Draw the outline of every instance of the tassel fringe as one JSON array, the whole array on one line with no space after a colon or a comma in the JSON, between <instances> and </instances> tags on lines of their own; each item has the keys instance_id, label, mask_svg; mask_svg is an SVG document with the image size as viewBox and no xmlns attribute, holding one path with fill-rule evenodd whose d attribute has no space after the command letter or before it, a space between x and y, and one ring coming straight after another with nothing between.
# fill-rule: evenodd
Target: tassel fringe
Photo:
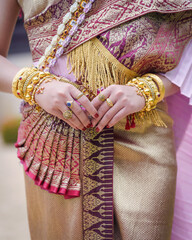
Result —
<instances>
[{"instance_id":1,"label":"tassel fringe","mask_svg":"<svg viewBox=\"0 0 192 240\"><path fill-rule=\"evenodd\" d=\"M114 84L124 85L133 78L138 76L137 73L127 68L116 59L103 45L97 38L95 38L88 41L76 48L68 54L67 64L67 68L70 69L70 72L73 72L77 80L77 83L84 86L91 94L96 96L102 89ZM135 127L135 124L141 124L146 122L144 121L149 121L157 126L166 127L165 123L161 119L157 111L156 110L152 110L148 112L140 112L127 116L127 122L125 128L127 130Z\"/></svg>"},{"instance_id":2,"label":"tassel fringe","mask_svg":"<svg viewBox=\"0 0 192 240\"><path fill-rule=\"evenodd\" d=\"M82 84L96 95L102 88L105 88L113 84L126 84L129 80L138 75L138 74L128 69L117 60L102 44L97 38L95 38L81 45L72 51L68 55L68 69L71 64L71 72L73 72L78 82Z\"/></svg>"},{"instance_id":3,"label":"tassel fringe","mask_svg":"<svg viewBox=\"0 0 192 240\"><path fill-rule=\"evenodd\" d=\"M157 110L155 109L148 112L146 110L145 112L141 112L135 113L135 124L138 125L142 124L146 122L150 122L152 125L152 123L156 126L160 127L164 127L166 128L167 126L163 121L160 116Z\"/></svg>"}]
</instances>

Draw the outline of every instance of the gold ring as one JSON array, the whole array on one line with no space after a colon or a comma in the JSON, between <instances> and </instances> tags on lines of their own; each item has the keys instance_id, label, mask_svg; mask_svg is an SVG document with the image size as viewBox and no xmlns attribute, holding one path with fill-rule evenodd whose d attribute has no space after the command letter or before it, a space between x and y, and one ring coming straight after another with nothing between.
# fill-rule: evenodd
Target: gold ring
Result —
<instances>
[{"instance_id":1,"label":"gold ring","mask_svg":"<svg viewBox=\"0 0 192 240\"><path fill-rule=\"evenodd\" d=\"M82 92L77 96L76 100L80 99L84 94Z\"/></svg>"},{"instance_id":2,"label":"gold ring","mask_svg":"<svg viewBox=\"0 0 192 240\"><path fill-rule=\"evenodd\" d=\"M113 107L114 104L113 103L110 99L111 98L107 98L106 101L109 107Z\"/></svg>"},{"instance_id":3,"label":"gold ring","mask_svg":"<svg viewBox=\"0 0 192 240\"><path fill-rule=\"evenodd\" d=\"M103 102L107 99L106 98L103 94L100 93L98 96L99 100Z\"/></svg>"},{"instance_id":4,"label":"gold ring","mask_svg":"<svg viewBox=\"0 0 192 240\"><path fill-rule=\"evenodd\" d=\"M72 118L72 114L73 115L71 110L67 110L63 112L63 115L64 119L68 120L68 119Z\"/></svg>"},{"instance_id":5,"label":"gold ring","mask_svg":"<svg viewBox=\"0 0 192 240\"><path fill-rule=\"evenodd\" d=\"M67 101L66 103L67 107L72 108L72 107L74 100L70 101Z\"/></svg>"}]
</instances>

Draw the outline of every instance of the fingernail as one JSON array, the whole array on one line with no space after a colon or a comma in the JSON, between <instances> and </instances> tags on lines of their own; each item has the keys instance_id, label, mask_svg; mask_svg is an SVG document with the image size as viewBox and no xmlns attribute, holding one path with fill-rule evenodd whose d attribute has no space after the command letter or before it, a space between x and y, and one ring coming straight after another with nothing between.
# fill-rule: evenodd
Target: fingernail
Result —
<instances>
[{"instance_id":1,"label":"fingernail","mask_svg":"<svg viewBox=\"0 0 192 240\"><path fill-rule=\"evenodd\" d=\"M99 132L100 130L97 126L96 128L96 132Z\"/></svg>"},{"instance_id":2,"label":"fingernail","mask_svg":"<svg viewBox=\"0 0 192 240\"><path fill-rule=\"evenodd\" d=\"M95 118L98 118L99 116L98 112L96 115L95 113Z\"/></svg>"},{"instance_id":3,"label":"fingernail","mask_svg":"<svg viewBox=\"0 0 192 240\"><path fill-rule=\"evenodd\" d=\"M107 124L106 128L110 128L109 124L108 126Z\"/></svg>"},{"instance_id":4,"label":"fingernail","mask_svg":"<svg viewBox=\"0 0 192 240\"><path fill-rule=\"evenodd\" d=\"M91 123L87 125L87 128L89 128L93 126Z\"/></svg>"},{"instance_id":5,"label":"fingernail","mask_svg":"<svg viewBox=\"0 0 192 240\"><path fill-rule=\"evenodd\" d=\"M82 130L85 131L86 130L85 126Z\"/></svg>"}]
</instances>

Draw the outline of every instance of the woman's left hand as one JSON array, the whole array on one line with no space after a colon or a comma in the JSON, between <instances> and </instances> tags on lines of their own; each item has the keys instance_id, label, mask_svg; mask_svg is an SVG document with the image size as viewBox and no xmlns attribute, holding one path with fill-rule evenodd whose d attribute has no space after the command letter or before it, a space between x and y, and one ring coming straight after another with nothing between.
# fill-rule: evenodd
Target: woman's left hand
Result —
<instances>
[{"instance_id":1,"label":"woman's left hand","mask_svg":"<svg viewBox=\"0 0 192 240\"><path fill-rule=\"evenodd\" d=\"M97 119L93 119L92 122L93 127L97 126L96 127L96 131L99 132L105 127L109 128L113 126L122 119L128 115L139 111L143 109L145 105L145 98L142 96L138 95L136 87L129 86L125 85L111 85L101 92L105 99L109 99L109 103L111 101L113 106L108 106L111 104L108 104L106 100L105 101L101 101L99 97L99 95L92 100L92 103L94 107L98 110L99 117Z\"/></svg>"}]
</instances>

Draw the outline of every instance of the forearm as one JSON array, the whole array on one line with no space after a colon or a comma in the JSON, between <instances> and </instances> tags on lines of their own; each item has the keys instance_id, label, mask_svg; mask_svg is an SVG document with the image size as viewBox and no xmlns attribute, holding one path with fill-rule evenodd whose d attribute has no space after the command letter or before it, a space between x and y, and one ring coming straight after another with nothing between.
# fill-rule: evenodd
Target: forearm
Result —
<instances>
[{"instance_id":1,"label":"forearm","mask_svg":"<svg viewBox=\"0 0 192 240\"><path fill-rule=\"evenodd\" d=\"M165 97L171 96L172 95L178 92L179 91L179 87L174 84L167 78L166 77L159 74L157 74L161 79L162 80L165 87Z\"/></svg>"},{"instance_id":2,"label":"forearm","mask_svg":"<svg viewBox=\"0 0 192 240\"><path fill-rule=\"evenodd\" d=\"M12 87L12 81L15 75L19 70L19 68L17 66L13 64L4 57L2 56L0 56L0 70L1 68L0 75L0 91L9 93L13 92L11 91Z\"/></svg>"},{"instance_id":3,"label":"forearm","mask_svg":"<svg viewBox=\"0 0 192 240\"><path fill-rule=\"evenodd\" d=\"M18 70L20 69L17 67L6 59L6 58L11 40L12 35L18 15L20 9L17 1L15 0L7 0L5 1L1 1L0 6L1 6L0 11L0 63L0 91L11 93L11 87L13 78Z\"/></svg>"}]
</instances>

